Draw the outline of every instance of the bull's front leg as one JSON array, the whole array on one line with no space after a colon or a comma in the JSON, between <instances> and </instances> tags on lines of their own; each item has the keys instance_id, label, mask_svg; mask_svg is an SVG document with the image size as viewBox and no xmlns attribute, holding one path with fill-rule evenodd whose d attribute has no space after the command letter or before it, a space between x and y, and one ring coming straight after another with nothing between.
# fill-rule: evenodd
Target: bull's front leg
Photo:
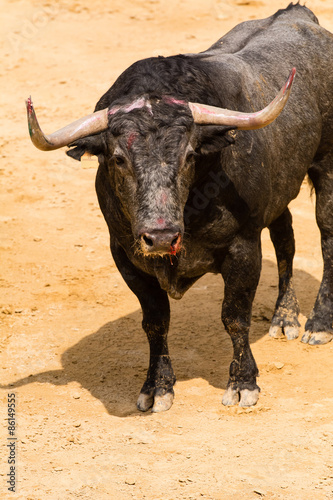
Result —
<instances>
[{"instance_id":1,"label":"bull's front leg","mask_svg":"<svg viewBox=\"0 0 333 500\"><path fill-rule=\"evenodd\" d=\"M233 360L230 366L230 375L227 388L222 399L223 405L230 405L251 406L256 404L259 397L260 389L256 383L258 371L249 343L249 333L253 300L259 280L261 268L261 253L260 234L238 237L231 246L222 267L222 273L225 283L225 290L222 311L222 320L227 331L231 338L233 345Z\"/></svg>"},{"instance_id":2,"label":"bull's front leg","mask_svg":"<svg viewBox=\"0 0 333 500\"><path fill-rule=\"evenodd\" d=\"M146 380L141 390L137 403L138 410L145 411L152 407L152 412L159 412L168 410L172 406L174 395L173 386L176 380L172 367L168 349L167 336L169 325L170 316L169 301L166 292L162 291L158 283L154 286L149 285L149 294L142 295L139 299L142 307L143 315L142 325L148 339L150 350L149 366Z\"/></svg>"},{"instance_id":3,"label":"bull's front leg","mask_svg":"<svg viewBox=\"0 0 333 500\"><path fill-rule=\"evenodd\" d=\"M170 313L169 300L166 292L161 289L157 279L140 272L129 260L121 247L113 244L111 248L114 259L119 270L130 289L134 292L141 304L143 315L142 326L148 338L150 353L149 365L146 379L143 385L137 402L137 406L140 411L146 411L152 407L152 412L159 412L168 410L172 406L174 395L173 386L176 380L171 363L168 348L167 337L170 319Z\"/></svg>"}]
</instances>

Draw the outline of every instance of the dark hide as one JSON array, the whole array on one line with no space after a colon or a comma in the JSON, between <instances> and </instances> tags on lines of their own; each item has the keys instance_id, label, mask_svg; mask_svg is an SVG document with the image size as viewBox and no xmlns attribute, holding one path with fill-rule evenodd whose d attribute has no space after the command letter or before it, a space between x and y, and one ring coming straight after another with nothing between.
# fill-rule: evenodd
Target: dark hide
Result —
<instances>
[{"instance_id":1,"label":"dark hide","mask_svg":"<svg viewBox=\"0 0 333 500\"><path fill-rule=\"evenodd\" d=\"M110 232L112 254L120 272L141 303L143 314L143 327L150 343L150 362L147 376L138 401L139 410L165 410L171 406L175 379L168 352L167 337L170 313L168 296L179 299L194 282L207 272L221 273L225 282L222 320L233 342L234 358L231 364L229 384L223 400L224 404L252 405L257 401L259 389L256 383L258 371L248 343L252 304L261 271L261 230L268 226L276 252L279 270L279 294L270 332L273 337L284 333L289 340L298 336L298 305L292 283L292 264L294 253L294 242L289 202L297 196L304 177L309 174L317 193L317 218L323 241L324 278L303 339L311 344L328 342L333 336L333 166L333 36L318 25L318 21L308 8L293 4L266 19L241 23L203 53L146 59L135 63L123 73L97 104L95 110L109 108L109 126L106 132L77 141L67 154L79 160L85 150L99 157L96 185L99 202ZM240 131L224 127L198 126L194 124L187 102L198 102L246 112L261 110L275 97L293 66L297 68L297 77L287 106L272 124L260 130Z\"/></svg>"}]
</instances>

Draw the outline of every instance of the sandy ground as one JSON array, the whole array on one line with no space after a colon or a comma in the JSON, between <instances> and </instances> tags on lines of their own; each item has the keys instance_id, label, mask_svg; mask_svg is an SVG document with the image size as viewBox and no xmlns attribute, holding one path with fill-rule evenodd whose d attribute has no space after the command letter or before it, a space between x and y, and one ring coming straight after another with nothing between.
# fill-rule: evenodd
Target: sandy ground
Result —
<instances>
[{"instance_id":1,"label":"sandy ground","mask_svg":"<svg viewBox=\"0 0 333 500\"><path fill-rule=\"evenodd\" d=\"M263 270L254 308L250 342L260 370L261 397L257 406L247 409L222 407L221 398L226 385L232 353L230 341L219 320L223 289L221 278L209 275L198 282L180 302L172 302L170 348L177 379L175 405L163 414L138 413L135 403L147 369L148 345L140 326L141 314L137 300L127 288L112 261L108 247L108 233L97 204L94 188L95 162L81 164L67 157L63 150L47 153L36 150L28 138L24 100L32 93L41 124L48 133L93 110L95 102L129 64L143 57L204 50L240 21L268 16L288 2L239 0L160 0L62 1L53 6L46 0L1 1L1 137L0 250L1 262L0 335L1 383L10 385L1 391L0 490L1 499L147 499L151 500L204 499L333 499L333 458L332 435L333 386L332 367L333 343L313 348L297 341L273 340L266 336L277 293L277 274L273 248L265 231L263 235ZM302 327L314 302L322 272L319 233L314 220L314 199L305 183L298 198L291 204L296 234L295 282L301 309ZM17 414L16 447L17 492L7 491L8 458L7 393L15 393ZM308 0L307 5L315 11L323 26L333 32L333 6L331 0Z\"/></svg>"}]
</instances>

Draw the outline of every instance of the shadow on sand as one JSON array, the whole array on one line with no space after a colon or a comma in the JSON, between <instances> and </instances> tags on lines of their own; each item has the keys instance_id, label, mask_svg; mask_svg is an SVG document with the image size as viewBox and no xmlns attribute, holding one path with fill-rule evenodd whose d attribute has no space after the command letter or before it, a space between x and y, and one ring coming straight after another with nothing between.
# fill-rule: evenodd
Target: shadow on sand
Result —
<instances>
[{"instance_id":1,"label":"shadow on sand","mask_svg":"<svg viewBox=\"0 0 333 500\"><path fill-rule=\"evenodd\" d=\"M37 373L16 381L5 387L16 388L36 382L63 385L76 381L102 403L110 414L123 417L137 413L135 403L146 373L148 361L148 344L141 328L141 310L133 313L106 324L64 352L62 356L62 369ZM169 338L170 354L178 381L201 378L215 387L224 389L227 383L229 365L232 358L232 349L231 342L220 321L220 313L223 294L223 282L219 276L207 275L194 285L181 301L171 303L172 317ZM277 295L277 276L276 265L266 259L263 263L263 270L254 305L251 332L251 344L267 334ZM302 315L308 315L314 302L320 284L312 275L300 270L294 270L294 280Z\"/></svg>"}]
</instances>

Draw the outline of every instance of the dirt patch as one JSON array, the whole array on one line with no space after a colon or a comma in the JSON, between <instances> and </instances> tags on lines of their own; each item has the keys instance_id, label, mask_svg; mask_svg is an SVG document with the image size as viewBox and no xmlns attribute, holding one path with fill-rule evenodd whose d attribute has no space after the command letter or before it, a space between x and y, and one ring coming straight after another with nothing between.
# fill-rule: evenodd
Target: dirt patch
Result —
<instances>
[{"instance_id":1,"label":"dirt patch","mask_svg":"<svg viewBox=\"0 0 333 500\"><path fill-rule=\"evenodd\" d=\"M48 154L33 149L27 134L24 101L31 92L42 124L47 133L91 111L101 95L129 64L147 56L203 51L241 20L265 17L288 3L273 1L236 1L170 0L91 2L85 0L59 1L55 7L47 2L21 0L3 3L1 51L2 117L0 146L1 302L1 384L13 384L1 393L1 440L0 497L6 499L147 499L151 500L206 499L333 499L332 422L333 398L332 359L333 343L314 348L296 341L273 340L266 336L277 293L277 275L274 252L266 230L263 235L263 271L254 307L250 342L260 370L261 396L257 406L247 409L222 407L221 398L226 385L232 353L230 341L220 322L223 283L219 277L205 276L178 302L172 302L170 348L177 379L175 405L164 414L138 413L135 404L148 364L148 345L140 327L141 317L138 301L127 288L112 261L108 247L108 232L98 207L94 189L95 163L78 164L59 150ZM291 204L296 234L295 284L301 308L302 328L314 302L322 272L319 233L314 220L314 199L305 183L298 198ZM15 393L17 408L17 493L7 492L7 393ZM327 29L333 31L333 8L329 0L316 0L307 2Z\"/></svg>"}]
</instances>

